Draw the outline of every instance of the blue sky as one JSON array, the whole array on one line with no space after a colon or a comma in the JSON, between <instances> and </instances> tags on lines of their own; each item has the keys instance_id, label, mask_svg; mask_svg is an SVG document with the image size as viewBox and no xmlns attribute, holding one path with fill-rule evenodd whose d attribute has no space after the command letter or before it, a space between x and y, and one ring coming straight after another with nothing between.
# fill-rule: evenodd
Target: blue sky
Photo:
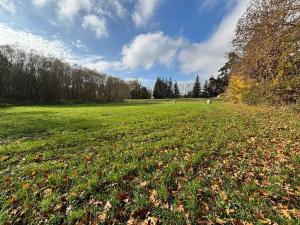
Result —
<instances>
[{"instance_id":1,"label":"blue sky","mask_svg":"<svg viewBox=\"0 0 300 225\"><path fill-rule=\"evenodd\" d=\"M108 74L117 76L123 79L138 79L144 84L150 87L158 76L169 78L184 83L194 79L195 75L199 74L202 80L206 79L211 75L217 74L218 68L223 65L226 60L226 54L230 49L230 44L238 18L245 12L249 0L0 0L0 44L12 44L29 51L33 49L40 54L58 57L70 63L76 63Z\"/></svg>"}]
</instances>

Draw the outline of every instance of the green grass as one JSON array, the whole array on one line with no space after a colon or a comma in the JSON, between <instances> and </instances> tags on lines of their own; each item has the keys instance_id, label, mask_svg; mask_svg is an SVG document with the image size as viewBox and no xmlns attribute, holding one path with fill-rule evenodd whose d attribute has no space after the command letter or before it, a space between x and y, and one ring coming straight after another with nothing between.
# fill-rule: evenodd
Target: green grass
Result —
<instances>
[{"instance_id":1,"label":"green grass","mask_svg":"<svg viewBox=\"0 0 300 225\"><path fill-rule=\"evenodd\" d=\"M212 223L243 224L300 224L300 116L287 111L228 104L218 102L208 105L203 101L186 100L175 103L164 101L134 101L118 104L60 106L24 106L0 108L0 224L89 224L127 224L136 224L144 221L150 224L207 224Z\"/></svg>"}]
</instances>

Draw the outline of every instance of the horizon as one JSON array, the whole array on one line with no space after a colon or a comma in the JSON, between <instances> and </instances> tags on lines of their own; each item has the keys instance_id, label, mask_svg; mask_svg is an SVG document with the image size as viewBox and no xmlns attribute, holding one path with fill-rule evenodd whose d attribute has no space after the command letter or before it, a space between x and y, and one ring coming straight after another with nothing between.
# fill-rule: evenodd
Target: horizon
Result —
<instances>
[{"instance_id":1,"label":"horizon","mask_svg":"<svg viewBox=\"0 0 300 225\"><path fill-rule=\"evenodd\" d=\"M82 1L76 0L27 0L23 1L13 0L5 0L0 3L0 45L13 45L25 50L33 50L42 55L55 57L71 64L75 63L87 68L94 69L99 72L118 77L124 80L138 80L144 85L152 88L157 77L170 78L182 85L191 82L198 74L202 82L212 76L216 76L220 67L226 62L226 54L231 48L230 43L234 36L234 31L238 20L246 10L247 5L249 1L235 0L194 0L187 3L182 0L175 1L165 0L115 0L111 1L99 0L86 0Z\"/></svg>"}]
</instances>

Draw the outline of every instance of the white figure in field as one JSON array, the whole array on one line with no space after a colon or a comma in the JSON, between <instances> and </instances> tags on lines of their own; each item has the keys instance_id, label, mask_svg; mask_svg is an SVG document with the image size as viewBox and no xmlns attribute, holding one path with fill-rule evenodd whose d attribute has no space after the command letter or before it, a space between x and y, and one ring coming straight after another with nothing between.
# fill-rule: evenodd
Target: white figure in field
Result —
<instances>
[{"instance_id":1,"label":"white figure in field","mask_svg":"<svg viewBox=\"0 0 300 225\"><path fill-rule=\"evenodd\" d=\"M207 104L212 104L212 101L211 100L207 100Z\"/></svg>"},{"instance_id":2,"label":"white figure in field","mask_svg":"<svg viewBox=\"0 0 300 225\"><path fill-rule=\"evenodd\" d=\"M174 105L176 102L176 100L174 100L173 103Z\"/></svg>"}]
</instances>

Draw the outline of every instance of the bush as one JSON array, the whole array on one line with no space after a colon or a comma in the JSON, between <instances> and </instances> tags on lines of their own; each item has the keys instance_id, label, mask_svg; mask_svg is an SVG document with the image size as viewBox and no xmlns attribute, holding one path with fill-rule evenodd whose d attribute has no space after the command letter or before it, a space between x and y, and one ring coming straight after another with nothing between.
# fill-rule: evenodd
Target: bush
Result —
<instances>
[{"instance_id":1,"label":"bush","mask_svg":"<svg viewBox=\"0 0 300 225\"><path fill-rule=\"evenodd\" d=\"M229 86L226 92L226 100L231 101L236 103L239 102L243 102L244 98L245 91L248 87L249 83L240 76L236 75L232 75L229 82Z\"/></svg>"},{"instance_id":2,"label":"bush","mask_svg":"<svg viewBox=\"0 0 300 225\"><path fill-rule=\"evenodd\" d=\"M263 82L257 82L252 79L246 79L240 76L231 76L228 89L226 93L226 100L234 102L243 102L247 104L255 105L259 104L274 105L296 105L300 103L300 77L295 77L287 79L283 79L275 78L275 79Z\"/></svg>"}]
</instances>

